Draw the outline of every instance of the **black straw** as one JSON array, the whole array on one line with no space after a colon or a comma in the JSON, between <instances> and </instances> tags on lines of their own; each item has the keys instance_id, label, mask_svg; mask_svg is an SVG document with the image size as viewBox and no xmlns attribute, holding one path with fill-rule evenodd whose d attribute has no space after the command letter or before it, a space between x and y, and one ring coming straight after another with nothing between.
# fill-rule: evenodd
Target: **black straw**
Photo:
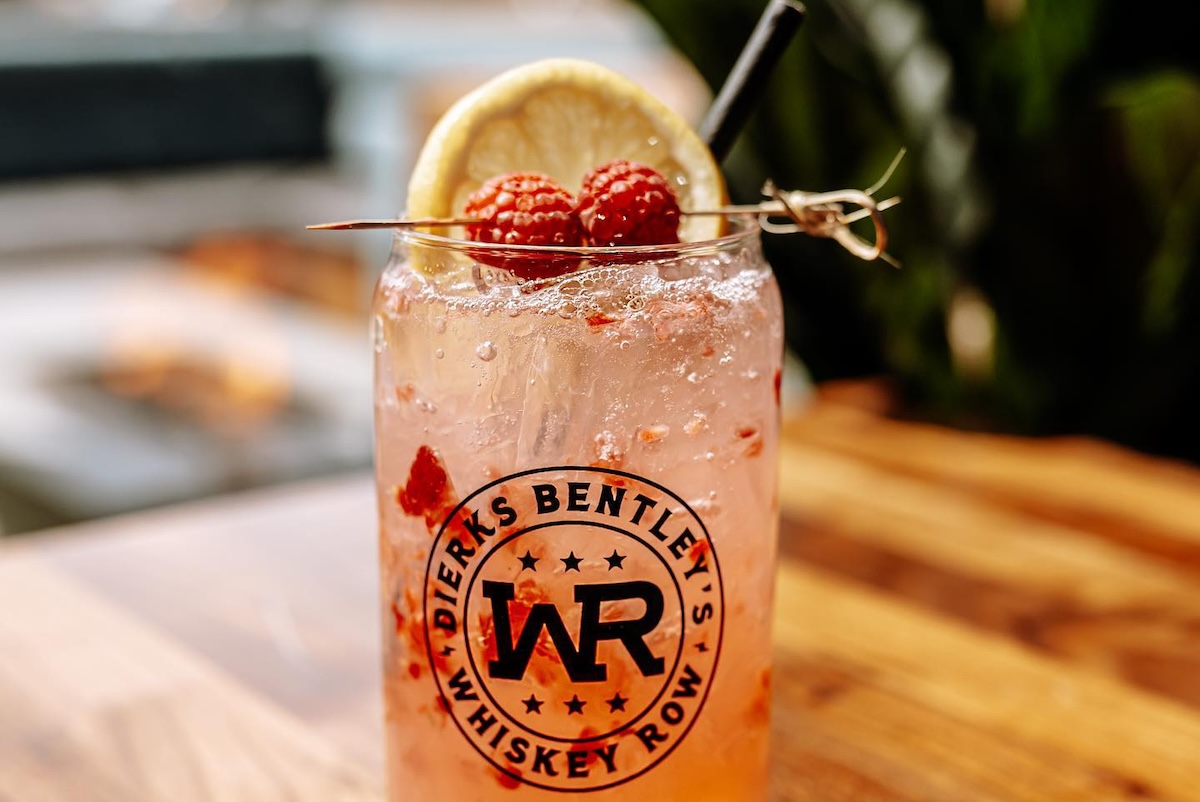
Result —
<instances>
[{"instance_id":1,"label":"black straw","mask_svg":"<svg viewBox=\"0 0 1200 802\"><path fill-rule=\"evenodd\" d=\"M733 68L698 129L700 136L706 141L718 163L724 160L762 93L769 75L802 22L806 13L805 7L795 0L770 0Z\"/></svg>"}]
</instances>

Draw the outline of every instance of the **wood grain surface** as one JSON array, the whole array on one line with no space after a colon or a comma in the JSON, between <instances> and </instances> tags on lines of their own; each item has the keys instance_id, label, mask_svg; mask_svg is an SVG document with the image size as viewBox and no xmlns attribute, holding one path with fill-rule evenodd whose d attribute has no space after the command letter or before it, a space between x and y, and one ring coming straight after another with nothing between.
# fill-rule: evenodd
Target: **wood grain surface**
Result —
<instances>
[{"instance_id":1,"label":"wood grain surface","mask_svg":"<svg viewBox=\"0 0 1200 802\"><path fill-rule=\"evenodd\" d=\"M777 595L777 650L774 683L774 799L820 802L1200 802L1200 471L1084 439L1020 440L896 421L831 392L788 421L782 459L783 551ZM8 542L0 553L0 799L4 802L254 800L382 800L382 755L376 615L374 498L369 476L355 475L102 521Z\"/></svg>"}]
</instances>

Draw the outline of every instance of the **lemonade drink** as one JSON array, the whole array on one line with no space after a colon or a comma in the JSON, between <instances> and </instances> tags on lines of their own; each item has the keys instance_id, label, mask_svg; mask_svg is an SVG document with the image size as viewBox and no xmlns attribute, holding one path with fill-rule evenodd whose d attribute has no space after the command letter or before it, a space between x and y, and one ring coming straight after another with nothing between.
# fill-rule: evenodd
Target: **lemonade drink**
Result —
<instances>
[{"instance_id":1,"label":"lemonade drink","mask_svg":"<svg viewBox=\"0 0 1200 802\"><path fill-rule=\"evenodd\" d=\"M545 257L544 249L488 246L411 230L398 236L396 254L380 279L375 302L377 444L387 746L390 800L545 800L580 791L597 800L762 800L766 796L772 600L777 514L776 474L782 334L779 291L760 251L757 226L742 222L717 238L652 248L556 250L564 275L531 283L513 279L512 266Z\"/></svg>"}]
</instances>

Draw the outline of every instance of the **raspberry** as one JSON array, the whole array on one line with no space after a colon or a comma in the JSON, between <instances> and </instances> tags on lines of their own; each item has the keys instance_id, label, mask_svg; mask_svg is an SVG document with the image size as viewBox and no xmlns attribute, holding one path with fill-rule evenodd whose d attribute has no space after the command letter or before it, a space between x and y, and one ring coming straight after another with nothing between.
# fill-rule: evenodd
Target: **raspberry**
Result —
<instances>
[{"instance_id":1,"label":"raspberry","mask_svg":"<svg viewBox=\"0 0 1200 802\"><path fill-rule=\"evenodd\" d=\"M457 504L445 466L436 451L427 445L422 445L418 450L411 466L406 484L396 490L396 501L407 515L424 517L431 532L453 508Z\"/></svg>"},{"instance_id":2,"label":"raspberry","mask_svg":"<svg viewBox=\"0 0 1200 802\"><path fill-rule=\"evenodd\" d=\"M468 197L463 209L464 215L483 222L466 226L469 238L478 242L499 244L576 247L584 243L584 234L574 210L575 198L549 176L531 172L515 172L491 178ZM568 272L579 263L578 257L558 255L502 256L479 256L480 261L506 269L523 279L539 279L552 277Z\"/></svg>"},{"instance_id":3,"label":"raspberry","mask_svg":"<svg viewBox=\"0 0 1200 802\"><path fill-rule=\"evenodd\" d=\"M593 169L585 176L578 206L580 221L588 236L589 244L597 246L626 246L670 244L679 242L678 231L680 211L676 197L664 177L649 166L625 160L614 160Z\"/></svg>"}]
</instances>

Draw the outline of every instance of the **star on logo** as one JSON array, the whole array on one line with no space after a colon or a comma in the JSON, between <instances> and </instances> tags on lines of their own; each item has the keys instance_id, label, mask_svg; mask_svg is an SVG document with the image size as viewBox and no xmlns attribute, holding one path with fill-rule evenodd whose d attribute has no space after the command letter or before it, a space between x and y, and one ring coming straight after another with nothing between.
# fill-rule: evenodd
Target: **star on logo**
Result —
<instances>
[{"instance_id":1,"label":"star on logo","mask_svg":"<svg viewBox=\"0 0 1200 802\"><path fill-rule=\"evenodd\" d=\"M544 702L536 698L536 696L531 693L530 697L522 701L525 706L525 711L527 714L532 713L540 714L540 709Z\"/></svg>"},{"instance_id":2,"label":"star on logo","mask_svg":"<svg viewBox=\"0 0 1200 802\"><path fill-rule=\"evenodd\" d=\"M707 652L708 648L705 642L700 642L696 644L696 648L701 652Z\"/></svg>"},{"instance_id":3,"label":"star on logo","mask_svg":"<svg viewBox=\"0 0 1200 802\"><path fill-rule=\"evenodd\" d=\"M569 700L564 703L568 709L568 715L578 714L582 715L584 706L586 702L578 698L577 694L574 694L571 700Z\"/></svg>"},{"instance_id":4,"label":"star on logo","mask_svg":"<svg viewBox=\"0 0 1200 802\"><path fill-rule=\"evenodd\" d=\"M441 651L441 655L447 657L451 655L454 651L454 647L448 645L443 647Z\"/></svg>"},{"instance_id":5,"label":"star on logo","mask_svg":"<svg viewBox=\"0 0 1200 802\"><path fill-rule=\"evenodd\" d=\"M569 571L572 570L579 572L580 570L579 566L582 561L582 558L576 557L572 551L567 558L560 558L565 565L565 569Z\"/></svg>"},{"instance_id":6,"label":"star on logo","mask_svg":"<svg viewBox=\"0 0 1200 802\"><path fill-rule=\"evenodd\" d=\"M604 558L608 563L608 570L610 571L615 568L623 570L623 562L626 556L618 554L618 553L615 549L612 555Z\"/></svg>"},{"instance_id":7,"label":"star on logo","mask_svg":"<svg viewBox=\"0 0 1200 802\"><path fill-rule=\"evenodd\" d=\"M518 558L522 565L522 571L527 569L537 572L536 564L540 558L534 557L528 549L524 556Z\"/></svg>"},{"instance_id":8,"label":"star on logo","mask_svg":"<svg viewBox=\"0 0 1200 802\"><path fill-rule=\"evenodd\" d=\"M610 712L625 711L625 705L629 700L629 699L622 697L619 691L612 698L605 701L610 706Z\"/></svg>"}]
</instances>

